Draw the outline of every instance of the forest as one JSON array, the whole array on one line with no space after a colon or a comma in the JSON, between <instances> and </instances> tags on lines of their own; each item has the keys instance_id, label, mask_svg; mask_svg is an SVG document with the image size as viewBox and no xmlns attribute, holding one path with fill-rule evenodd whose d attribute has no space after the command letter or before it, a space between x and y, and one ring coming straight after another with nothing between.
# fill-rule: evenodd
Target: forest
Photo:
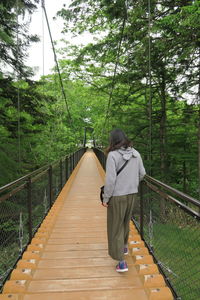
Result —
<instances>
[{"instance_id":1,"label":"forest","mask_svg":"<svg viewBox=\"0 0 200 300\"><path fill-rule=\"evenodd\" d=\"M0 134L1 138L0 153L1 172L0 177L0 186L4 185L44 165L52 162L83 146L85 129L88 140L95 140L96 146L104 150L108 143L108 136L111 128L122 128L142 155L148 174L196 198L200 196L200 1L184 0L145 1L141 0L132 1L128 0L73 0L67 9L64 5L55 18L62 18L64 22L63 33L69 31L78 36L88 31L93 37L93 42L80 46L72 45L66 40L62 49L55 49L63 57L58 61L66 98L64 100L56 67L51 74L43 76L38 80L33 80L33 70L25 64L29 45L38 42L39 38L29 34L27 19L25 23L25 16L33 14L40 2L36 0L2 0L0 6L0 54L1 60L0 83ZM19 15L24 22L19 24Z\"/></svg>"}]
</instances>

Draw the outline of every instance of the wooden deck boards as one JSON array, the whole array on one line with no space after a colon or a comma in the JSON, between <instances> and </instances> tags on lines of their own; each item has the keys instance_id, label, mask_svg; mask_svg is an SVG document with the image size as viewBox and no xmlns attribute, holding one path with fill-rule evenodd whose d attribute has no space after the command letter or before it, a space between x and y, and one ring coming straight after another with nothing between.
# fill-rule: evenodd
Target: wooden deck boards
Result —
<instances>
[{"instance_id":1,"label":"wooden deck boards","mask_svg":"<svg viewBox=\"0 0 200 300\"><path fill-rule=\"evenodd\" d=\"M99 170L99 166L96 157L92 151L87 151L84 156L60 194L49 215L44 221L17 267L13 272L10 279L6 282L2 295L0 295L0 300L6 299L21 300L62 300L71 299L94 300L117 299L124 300L128 299L143 300L152 299L169 300L173 299L169 290L163 283L154 285L148 285L144 279L144 276L138 270L138 262L129 254L127 260L129 268L128 272L120 274L115 271L115 266L117 262L112 260L108 255L107 250L106 217L106 208L100 205L99 196L99 187L103 184L103 180Z\"/></svg>"}]
</instances>

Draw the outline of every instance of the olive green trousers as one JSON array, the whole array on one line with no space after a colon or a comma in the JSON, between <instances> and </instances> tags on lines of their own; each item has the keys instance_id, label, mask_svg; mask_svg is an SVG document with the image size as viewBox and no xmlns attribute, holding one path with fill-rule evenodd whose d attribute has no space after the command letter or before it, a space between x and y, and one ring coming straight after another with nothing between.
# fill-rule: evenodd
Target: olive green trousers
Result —
<instances>
[{"instance_id":1,"label":"olive green trousers","mask_svg":"<svg viewBox=\"0 0 200 300\"><path fill-rule=\"evenodd\" d=\"M110 198L108 205L107 212L107 225L108 247L108 252L111 257L115 260L120 261L124 259L124 246L128 244L129 230L129 225L132 214L135 198L135 194L131 194L127 195L119 196L114 196Z\"/></svg>"}]
</instances>

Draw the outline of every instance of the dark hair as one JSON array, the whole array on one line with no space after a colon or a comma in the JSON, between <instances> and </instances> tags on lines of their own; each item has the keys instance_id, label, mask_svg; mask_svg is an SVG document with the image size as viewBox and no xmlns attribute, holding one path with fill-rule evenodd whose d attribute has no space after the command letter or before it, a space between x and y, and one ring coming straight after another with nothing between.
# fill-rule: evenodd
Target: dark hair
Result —
<instances>
[{"instance_id":1,"label":"dark hair","mask_svg":"<svg viewBox=\"0 0 200 300\"><path fill-rule=\"evenodd\" d=\"M132 145L130 141L126 136L124 132L120 129L114 129L116 130L112 130L110 134L110 141L109 139L110 144L106 150L107 155L110 151L112 151L116 150L122 147L127 148Z\"/></svg>"}]
</instances>

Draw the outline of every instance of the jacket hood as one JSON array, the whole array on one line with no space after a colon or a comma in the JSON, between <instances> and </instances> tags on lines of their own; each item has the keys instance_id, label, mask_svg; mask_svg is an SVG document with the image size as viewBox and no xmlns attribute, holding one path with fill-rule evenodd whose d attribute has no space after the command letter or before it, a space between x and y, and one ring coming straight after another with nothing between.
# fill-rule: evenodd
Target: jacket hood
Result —
<instances>
[{"instance_id":1,"label":"jacket hood","mask_svg":"<svg viewBox=\"0 0 200 300\"><path fill-rule=\"evenodd\" d=\"M126 148L120 148L118 151L123 157L124 160L128 160L132 157L138 157L138 153L134 148L128 147L129 148L124 149Z\"/></svg>"}]
</instances>

